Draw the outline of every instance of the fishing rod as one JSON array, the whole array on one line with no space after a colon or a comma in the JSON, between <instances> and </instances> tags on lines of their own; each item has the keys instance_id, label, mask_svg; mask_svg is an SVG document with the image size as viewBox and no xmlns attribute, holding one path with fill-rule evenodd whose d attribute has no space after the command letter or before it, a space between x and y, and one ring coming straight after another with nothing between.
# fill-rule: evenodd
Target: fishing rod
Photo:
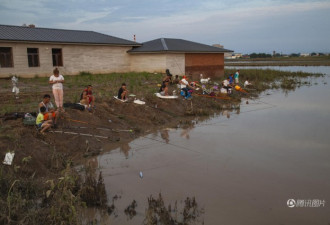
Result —
<instances>
[{"instance_id":1,"label":"fishing rod","mask_svg":"<svg viewBox=\"0 0 330 225\"><path fill-rule=\"evenodd\" d=\"M130 129L126 130L122 129L123 130L119 129L114 129L106 128L96 127L98 128L90 127L86 127L77 126L73 127L62 127L65 129L89 129L104 130L108 131L121 132L134 132L134 130Z\"/></svg>"},{"instance_id":2,"label":"fishing rod","mask_svg":"<svg viewBox=\"0 0 330 225\"><path fill-rule=\"evenodd\" d=\"M113 139L112 137L108 136L104 136L91 134L81 133L74 132L60 131L48 131L51 133L57 133L64 134L75 135L84 136L97 138L108 139L112 141L118 141L121 139L119 138Z\"/></svg>"},{"instance_id":3,"label":"fishing rod","mask_svg":"<svg viewBox=\"0 0 330 225\"><path fill-rule=\"evenodd\" d=\"M97 126L99 126L101 127L95 128L92 129L97 129L102 130L100 129L106 130L110 130L116 132L134 132L134 130L133 129L125 130L119 130L106 127L107 128L105 128L97 124L95 124L88 122L84 121L76 120L69 118L64 118L67 120L74 122L86 124ZM86 127L80 127L78 128L83 128L83 129Z\"/></svg>"},{"instance_id":4,"label":"fishing rod","mask_svg":"<svg viewBox=\"0 0 330 225\"><path fill-rule=\"evenodd\" d=\"M225 100L229 100L232 98L230 97L225 97L217 96L213 96L198 94L192 94L192 96L198 96L202 97L213 98Z\"/></svg>"}]
</instances>

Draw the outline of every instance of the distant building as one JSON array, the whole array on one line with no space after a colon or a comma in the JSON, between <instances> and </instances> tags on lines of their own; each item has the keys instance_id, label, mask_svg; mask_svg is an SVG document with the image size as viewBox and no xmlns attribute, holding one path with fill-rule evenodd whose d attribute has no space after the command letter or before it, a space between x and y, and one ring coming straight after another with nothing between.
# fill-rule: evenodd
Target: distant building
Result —
<instances>
[{"instance_id":1,"label":"distant building","mask_svg":"<svg viewBox=\"0 0 330 225\"><path fill-rule=\"evenodd\" d=\"M225 53L225 59L235 59L242 58L242 53L233 53L227 52L229 53Z\"/></svg>"},{"instance_id":2,"label":"distant building","mask_svg":"<svg viewBox=\"0 0 330 225\"><path fill-rule=\"evenodd\" d=\"M224 48L224 46L219 44L214 44L211 46L219 48Z\"/></svg>"},{"instance_id":3,"label":"distant building","mask_svg":"<svg viewBox=\"0 0 330 225\"><path fill-rule=\"evenodd\" d=\"M244 54L244 56L243 54L241 58L248 59L250 58L250 55L246 54Z\"/></svg>"},{"instance_id":4,"label":"distant building","mask_svg":"<svg viewBox=\"0 0 330 225\"><path fill-rule=\"evenodd\" d=\"M311 55L308 53L300 53L300 57L306 57Z\"/></svg>"},{"instance_id":5,"label":"distant building","mask_svg":"<svg viewBox=\"0 0 330 225\"><path fill-rule=\"evenodd\" d=\"M0 77L7 77L11 75L16 75L24 77L32 77L36 75L43 76L49 76L55 67L59 67L61 73L67 75L73 75L83 71L87 71L92 73L131 72L159 72L164 73L166 69L170 69L171 73L176 74L198 74L202 73L206 75L223 75L224 71L224 53L233 51L221 48L180 39L161 38L143 43L139 43L103 34L91 31L67 30L59 29L37 28L30 26L18 26L0 25Z\"/></svg>"}]
</instances>

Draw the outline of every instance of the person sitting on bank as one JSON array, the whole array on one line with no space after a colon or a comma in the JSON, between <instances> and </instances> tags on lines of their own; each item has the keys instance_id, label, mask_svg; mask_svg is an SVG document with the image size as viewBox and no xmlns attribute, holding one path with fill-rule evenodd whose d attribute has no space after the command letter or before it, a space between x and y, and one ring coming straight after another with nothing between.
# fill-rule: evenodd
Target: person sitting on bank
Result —
<instances>
[{"instance_id":1,"label":"person sitting on bank","mask_svg":"<svg viewBox=\"0 0 330 225\"><path fill-rule=\"evenodd\" d=\"M189 96L188 95L188 91L192 89L195 89L189 84L188 79L186 76L183 76L182 80L180 82L181 90L185 92L185 97Z\"/></svg>"},{"instance_id":2,"label":"person sitting on bank","mask_svg":"<svg viewBox=\"0 0 330 225\"><path fill-rule=\"evenodd\" d=\"M125 100L127 100L128 96L128 91L126 85L126 83L122 83L122 85L118 92L118 99Z\"/></svg>"},{"instance_id":3,"label":"person sitting on bank","mask_svg":"<svg viewBox=\"0 0 330 225\"><path fill-rule=\"evenodd\" d=\"M80 101L80 102L82 105L86 105L89 109L90 107L94 108L95 106L94 107L95 97L93 95L92 89L93 89L92 85L88 85L86 89L85 88L81 94Z\"/></svg>"},{"instance_id":4,"label":"person sitting on bank","mask_svg":"<svg viewBox=\"0 0 330 225\"><path fill-rule=\"evenodd\" d=\"M229 77L222 82L222 87L227 90L227 93L231 93L232 85L230 83L230 77Z\"/></svg>"},{"instance_id":5,"label":"person sitting on bank","mask_svg":"<svg viewBox=\"0 0 330 225\"><path fill-rule=\"evenodd\" d=\"M169 69L166 69L166 76L163 80L163 85L164 83L164 82L168 81L171 85L172 81L172 75L169 71Z\"/></svg>"},{"instance_id":6,"label":"person sitting on bank","mask_svg":"<svg viewBox=\"0 0 330 225\"><path fill-rule=\"evenodd\" d=\"M229 83L232 88L234 85L234 75L232 74L230 74L229 79Z\"/></svg>"},{"instance_id":7,"label":"person sitting on bank","mask_svg":"<svg viewBox=\"0 0 330 225\"><path fill-rule=\"evenodd\" d=\"M163 82L162 86L160 88L159 93L163 96L168 96L168 89L169 81L164 81L166 82Z\"/></svg>"},{"instance_id":8,"label":"person sitting on bank","mask_svg":"<svg viewBox=\"0 0 330 225\"><path fill-rule=\"evenodd\" d=\"M249 81L249 78L246 78L246 81L244 83L244 88L252 85Z\"/></svg>"},{"instance_id":9,"label":"person sitting on bank","mask_svg":"<svg viewBox=\"0 0 330 225\"><path fill-rule=\"evenodd\" d=\"M172 83L175 84L179 84L180 80L178 75L175 75L175 78Z\"/></svg>"},{"instance_id":10,"label":"person sitting on bank","mask_svg":"<svg viewBox=\"0 0 330 225\"><path fill-rule=\"evenodd\" d=\"M52 121L50 120L45 120L44 115L47 114L46 109L47 108L43 106L41 107L40 107L39 111L40 111L36 119L36 125L37 125L39 129L41 129L40 133L42 134L52 126Z\"/></svg>"},{"instance_id":11,"label":"person sitting on bank","mask_svg":"<svg viewBox=\"0 0 330 225\"><path fill-rule=\"evenodd\" d=\"M55 109L51 101L50 100L51 96L49 94L45 94L43 97L43 100L39 103L38 108L39 108L39 112L40 114L40 109L41 107L45 107L46 108L46 112L44 116L44 120L52 120L55 128L56 126L58 115L58 111L55 111Z\"/></svg>"}]
</instances>

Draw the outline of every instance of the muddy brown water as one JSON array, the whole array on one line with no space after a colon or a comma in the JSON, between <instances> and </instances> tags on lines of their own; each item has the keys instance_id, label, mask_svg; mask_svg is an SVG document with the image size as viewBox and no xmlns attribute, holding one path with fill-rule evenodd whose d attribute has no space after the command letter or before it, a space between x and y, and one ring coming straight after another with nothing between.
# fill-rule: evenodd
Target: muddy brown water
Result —
<instances>
[{"instance_id":1,"label":"muddy brown water","mask_svg":"<svg viewBox=\"0 0 330 225\"><path fill-rule=\"evenodd\" d=\"M186 197L195 197L200 207L206 211L199 221L205 224L318 224L330 224L330 141L329 137L330 123L330 87L330 75L322 78L309 79L313 85L309 87L305 86L287 94L280 90L264 92L258 100L243 100L239 112L224 111L221 115L196 124L192 129L167 129L135 140L128 144L108 153L97 157L97 164L103 173L109 201L116 195L121 196L115 203L118 217L101 214L97 211L89 211L87 217L100 219L102 224L142 224L147 203L147 197L151 195L156 196L161 192L166 204L183 201ZM325 204L318 207L288 207L287 203L289 199L309 201L322 200ZM137 215L131 220L122 212L133 200L137 201ZM139 177L140 170L143 174L143 178Z\"/></svg>"}]
</instances>

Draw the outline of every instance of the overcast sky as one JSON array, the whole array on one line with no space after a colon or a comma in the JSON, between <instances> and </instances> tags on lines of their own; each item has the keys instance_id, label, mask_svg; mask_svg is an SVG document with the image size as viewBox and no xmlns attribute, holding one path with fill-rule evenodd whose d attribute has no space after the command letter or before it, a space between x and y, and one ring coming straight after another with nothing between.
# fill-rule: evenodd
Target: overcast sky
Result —
<instances>
[{"instance_id":1,"label":"overcast sky","mask_svg":"<svg viewBox=\"0 0 330 225\"><path fill-rule=\"evenodd\" d=\"M207 44L222 44L226 48L242 53L263 52L270 53L274 50L285 53L330 52L330 0L225 0L117 0L28 0L0 0L0 24L14 25L33 24L39 27L73 29L82 30L91 30L131 40L136 33L138 43L162 37L173 38L180 38Z\"/></svg>"}]
</instances>

